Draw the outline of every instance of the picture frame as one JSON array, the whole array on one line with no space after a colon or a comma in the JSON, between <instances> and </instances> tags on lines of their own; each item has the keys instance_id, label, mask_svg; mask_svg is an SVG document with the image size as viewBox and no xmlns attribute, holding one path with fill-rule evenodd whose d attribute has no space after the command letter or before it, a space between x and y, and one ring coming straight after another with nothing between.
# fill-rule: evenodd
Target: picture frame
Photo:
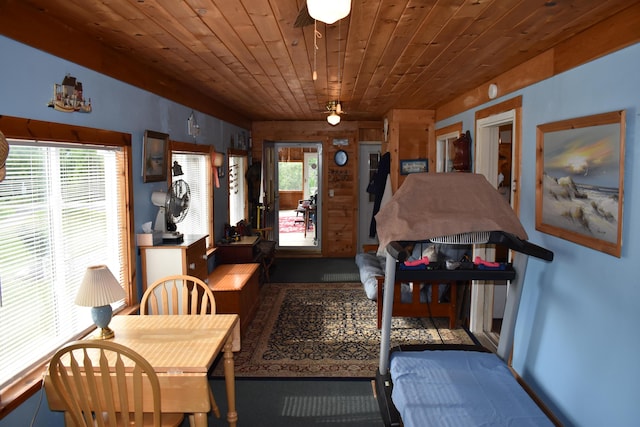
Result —
<instances>
[{"instance_id":1,"label":"picture frame","mask_svg":"<svg viewBox=\"0 0 640 427\"><path fill-rule=\"evenodd\" d=\"M412 159L410 160L400 160L400 171L401 175L407 175L413 173L417 173L428 172L428 159Z\"/></svg>"},{"instance_id":2,"label":"picture frame","mask_svg":"<svg viewBox=\"0 0 640 427\"><path fill-rule=\"evenodd\" d=\"M625 111L622 110L537 125L536 184L536 229L543 232L617 257L621 257L623 213L625 143Z\"/></svg>"},{"instance_id":3,"label":"picture frame","mask_svg":"<svg viewBox=\"0 0 640 427\"><path fill-rule=\"evenodd\" d=\"M168 160L168 155L169 135L162 133L149 130L145 130L143 144L143 180L145 183L150 182L156 182L167 180Z\"/></svg>"}]
</instances>

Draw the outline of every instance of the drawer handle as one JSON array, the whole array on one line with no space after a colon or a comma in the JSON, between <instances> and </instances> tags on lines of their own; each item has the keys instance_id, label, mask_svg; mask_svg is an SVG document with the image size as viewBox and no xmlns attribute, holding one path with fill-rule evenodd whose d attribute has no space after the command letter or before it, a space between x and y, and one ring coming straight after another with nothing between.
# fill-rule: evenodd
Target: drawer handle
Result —
<instances>
[{"instance_id":1,"label":"drawer handle","mask_svg":"<svg viewBox=\"0 0 640 427\"><path fill-rule=\"evenodd\" d=\"M191 270L195 270L195 268L196 264L194 263L190 263L189 265L189 269Z\"/></svg>"},{"instance_id":2,"label":"drawer handle","mask_svg":"<svg viewBox=\"0 0 640 427\"><path fill-rule=\"evenodd\" d=\"M203 260L207 260L208 258L209 257L205 254L201 256L203 257L202 258Z\"/></svg>"}]
</instances>

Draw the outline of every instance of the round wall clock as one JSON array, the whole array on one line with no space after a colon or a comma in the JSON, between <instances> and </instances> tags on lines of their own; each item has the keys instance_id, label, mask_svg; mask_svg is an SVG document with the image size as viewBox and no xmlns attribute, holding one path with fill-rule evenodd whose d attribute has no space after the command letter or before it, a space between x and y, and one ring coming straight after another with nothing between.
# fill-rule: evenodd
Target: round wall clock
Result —
<instances>
[{"instance_id":1,"label":"round wall clock","mask_svg":"<svg viewBox=\"0 0 640 427\"><path fill-rule=\"evenodd\" d=\"M334 160L337 166L345 166L348 160L348 156L347 153L343 150L339 150L335 153Z\"/></svg>"}]
</instances>

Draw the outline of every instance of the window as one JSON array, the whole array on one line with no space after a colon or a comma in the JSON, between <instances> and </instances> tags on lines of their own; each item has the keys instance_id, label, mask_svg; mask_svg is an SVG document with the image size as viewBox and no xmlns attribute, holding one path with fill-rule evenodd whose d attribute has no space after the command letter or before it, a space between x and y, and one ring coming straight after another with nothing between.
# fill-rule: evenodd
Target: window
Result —
<instances>
[{"instance_id":1,"label":"window","mask_svg":"<svg viewBox=\"0 0 640 427\"><path fill-rule=\"evenodd\" d=\"M230 154L229 157L229 224L235 224L244 219L249 219L247 202L248 198L246 181L245 176L247 169L247 162L248 160L246 155Z\"/></svg>"},{"instance_id":2,"label":"window","mask_svg":"<svg viewBox=\"0 0 640 427\"><path fill-rule=\"evenodd\" d=\"M127 228L122 206L126 206L124 182L125 156L122 148L9 139L10 151L7 163L7 176L0 186L0 234L4 243L0 246L0 334L2 338L0 349L0 389L10 383L27 369L39 363L60 345L81 335L93 325L89 308L76 306L74 302L76 293L87 267L92 265L106 264L123 285L128 287L126 267L128 263L121 231ZM120 301L114 308L125 305Z\"/></svg>"},{"instance_id":3,"label":"window","mask_svg":"<svg viewBox=\"0 0 640 427\"><path fill-rule=\"evenodd\" d=\"M0 115L0 126L11 146L7 166L7 177L0 184L0 232L4 238L0 250L0 361L0 417L38 390L46 360L62 343L85 335L94 329L89 308L74 305L76 291L88 266L106 263L125 289L127 299L113 307L122 306L122 311L127 312L133 308L124 306L136 300L136 289L130 278L135 276L131 269L135 264L135 253L130 250L133 226L129 208L132 204L131 185L131 134L32 120Z\"/></svg>"},{"instance_id":4,"label":"window","mask_svg":"<svg viewBox=\"0 0 640 427\"><path fill-rule=\"evenodd\" d=\"M303 162L299 161L293 161L289 162L278 162L278 187L279 191L298 191L303 190Z\"/></svg>"},{"instance_id":5,"label":"window","mask_svg":"<svg viewBox=\"0 0 640 427\"><path fill-rule=\"evenodd\" d=\"M185 234L209 235L207 246L211 246L212 238L212 226L213 222L212 213L212 192L210 179L211 163L208 148L206 152L187 152L186 147L190 144L180 144L180 151L172 151L172 165L176 160L182 168L184 175L171 177L174 182L179 179L183 180L188 184L190 192L190 201L187 213L183 220L176 224L178 231ZM203 146L195 146L200 150Z\"/></svg>"}]
</instances>

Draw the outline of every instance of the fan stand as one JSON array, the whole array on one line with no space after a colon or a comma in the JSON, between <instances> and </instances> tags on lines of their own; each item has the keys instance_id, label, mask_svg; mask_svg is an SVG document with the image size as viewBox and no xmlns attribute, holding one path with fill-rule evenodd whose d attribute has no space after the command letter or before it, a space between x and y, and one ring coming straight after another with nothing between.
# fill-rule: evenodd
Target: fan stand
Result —
<instances>
[{"instance_id":1,"label":"fan stand","mask_svg":"<svg viewBox=\"0 0 640 427\"><path fill-rule=\"evenodd\" d=\"M184 237L183 233L176 231L176 227L174 223L168 223L166 216L165 206L160 206L156 217L155 226L155 231L162 231L162 238L163 242L176 243L181 243L184 241Z\"/></svg>"}]
</instances>

